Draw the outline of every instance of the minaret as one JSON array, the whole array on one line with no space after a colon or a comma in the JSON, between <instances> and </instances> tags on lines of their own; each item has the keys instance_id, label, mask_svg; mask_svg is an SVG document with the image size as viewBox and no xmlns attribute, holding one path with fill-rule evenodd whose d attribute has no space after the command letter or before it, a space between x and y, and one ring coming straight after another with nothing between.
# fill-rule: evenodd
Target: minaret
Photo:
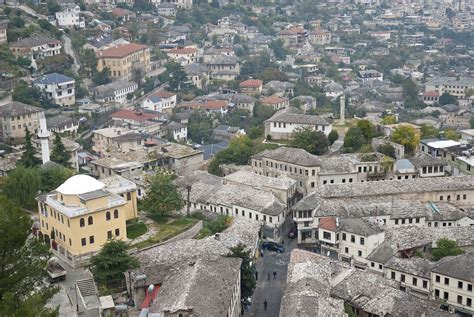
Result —
<instances>
[{"instance_id":1,"label":"minaret","mask_svg":"<svg viewBox=\"0 0 474 317\"><path fill-rule=\"evenodd\" d=\"M49 139L50 133L47 129L46 119L43 111L40 114L40 126L38 134L38 136L41 141L41 145L42 163L44 164L50 161L49 143Z\"/></svg>"},{"instance_id":2,"label":"minaret","mask_svg":"<svg viewBox=\"0 0 474 317\"><path fill-rule=\"evenodd\" d=\"M340 96L340 120L343 125L345 121L345 96L344 94Z\"/></svg>"}]
</instances>

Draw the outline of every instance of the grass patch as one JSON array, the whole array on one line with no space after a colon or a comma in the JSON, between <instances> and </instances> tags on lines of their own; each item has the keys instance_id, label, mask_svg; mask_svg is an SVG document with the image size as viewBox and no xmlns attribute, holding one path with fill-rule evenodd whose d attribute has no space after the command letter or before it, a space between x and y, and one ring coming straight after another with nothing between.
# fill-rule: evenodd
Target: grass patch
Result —
<instances>
[{"instance_id":1,"label":"grass patch","mask_svg":"<svg viewBox=\"0 0 474 317\"><path fill-rule=\"evenodd\" d=\"M135 220L128 223L127 224L127 238L130 239L135 239L141 236L147 232L148 231L147 226L143 223Z\"/></svg>"},{"instance_id":2,"label":"grass patch","mask_svg":"<svg viewBox=\"0 0 474 317\"><path fill-rule=\"evenodd\" d=\"M208 236L210 236L223 231L224 230L229 227L232 222L232 218L226 215L220 215L212 220L207 218L200 212L196 212L192 214L191 213L190 217L204 221L203 222L203 227L195 237L197 239L202 239Z\"/></svg>"},{"instance_id":3,"label":"grass patch","mask_svg":"<svg viewBox=\"0 0 474 317\"><path fill-rule=\"evenodd\" d=\"M199 220L188 218L179 218L175 219L173 218L155 217L151 216L152 220L157 220L154 225L157 231L155 235L144 241L138 243L133 246L139 249L143 248L159 243L163 242L187 230L196 224Z\"/></svg>"}]
</instances>

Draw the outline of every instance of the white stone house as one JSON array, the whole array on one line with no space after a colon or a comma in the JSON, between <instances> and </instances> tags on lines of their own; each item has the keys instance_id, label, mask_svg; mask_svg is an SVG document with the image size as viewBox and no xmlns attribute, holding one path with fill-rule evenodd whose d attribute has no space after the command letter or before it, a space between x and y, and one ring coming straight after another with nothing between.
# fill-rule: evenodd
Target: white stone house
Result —
<instances>
[{"instance_id":1,"label":"white stone house","mask_svg":"<svg viewBox=\"0 0 474 317\"><path fill-rule=\"evenodd\" d=\"M37 88L41 90L46 98L52 101L56 104L63 106L71 106L75 104L75 79L61 74L55 73L51 73L40 78L34 81L33 83Z\"/></svg>"}]
</instances>

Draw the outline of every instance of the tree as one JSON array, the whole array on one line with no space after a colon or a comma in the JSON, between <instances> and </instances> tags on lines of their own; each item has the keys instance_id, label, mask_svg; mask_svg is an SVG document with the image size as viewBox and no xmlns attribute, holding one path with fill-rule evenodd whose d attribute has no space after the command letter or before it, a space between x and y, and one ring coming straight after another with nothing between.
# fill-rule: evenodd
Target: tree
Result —
<instances>
[{"instance_id":1,"label":"tree","mask_svg":"<svg viewBox=\"0 0 474 317\"><path fill-rule=\"evenodd\" d=\"M55 0L48 0L47 3L48 14L53 15L57 12L61 11L61 7L57 1Z\"/></svg>"},{"instance_id":2,"label":"tree","mask_svg":"<svg viewBox=\"0 0 474 317\"><path fill-rule=\"evenodd\" d=\"M109 68L105 67L102 71L97 71L93 74L92 81L95 83L93 84L100 85L107 84L111 82L110 77L110 72Z\"/></svg>"},{"instance_id":3,"label":"tree","mask_svg":"<svg viewBox=\"0 0 474 317\"><path fill-rule=\"evenodd\" d=\"M211 142L213 138L212 134L213 132L213 128L212 119L204 113L200 111L195 111L189 116L188 131L188 138L192 140L193 142L201 144L202 143L207 143Z\"/></svg>"},{"instance_id":4,"label":"tree","mask_svg":"<svg viewBox=\"0 0 474 317\"><path fill-rule=\"evenodd\" d=\"M346 133L344 138L344 142L343 147L347 150L345 151L354 152L360 149L366 142L366 140L363 134L361 129L358 127L351 127Z\"/></svg>"},{"instance_id":5,"label":"tree","mask_svg":"<svg viewBox=\"0 0 474 317\"><path fill-rule=\"evenodd\" d=\"M40 91L36 88L29 85L24 81L22 80L21 79L15 87L12 93L12 100L19 102L25 103L26 104L39 106L39 100L41 99L42 95Z\"/></svg>"},{"instance_id":6,"label":"tree","mask_svg":"<svg viewBox=\"0 0 474 317\"><path fill-rule=\"evenodd\" d=\"M420 141L420 137L418 133L414 127L406 125L402 125L397 127L393 133L392 132L391 140L396 143L403 145L405 147L405 151L412 154L414 150Z\"/></svg>"},{"instance_id":7,"label":"tree","mask_svg":"<svg viewBox=\"0 0 474 317\"><path fill-rule=\"evenodd\" d=\"M41 160L35 156L36 152L32 144L32 136L28 129L29 128L25 128L25 134L24 151L20 160L18 163L23 166L26 167L33 167L37 166L41 164Z\"/></svg>"},{"instance_id":8,"label":"tree","mask_svg":"<svg viewBox=\"0 0 474 317\"><path fill-rule=\"evenodd\" d=\"M59 187L61 184L74 175L74 172L70 169L57 165L43 165L39 170L41 182L40 188L41 192L49 192Z\"/></svg>"},{"instance_id":9,"label":"tree","mask_svg":"<svg viewBox=\"0 0 474 317\"><path fill-rule=\"evenodd\" d=\"M422 124L420 125L421 129L421 136L422 138L437 137L435 138L439 137L439 130L435 127L431 125L426 124Z\"/></svg>"},{"instance_id":10,"label":"tree","mask_svg":"<svg viewBox=\"0 0 474 317\"><path fill-rule=\"evenodd\" d=\"M284 44L283 40L279 39L272 41L269 45L269 49L270 47L273 51L277 60L285 60L288 53L286 49L284 48Z\"/></svg>"},{"instance_id":11,"label":"tree","mask_svg":"<svg viewBox=\"0 0 474 317\"><path fill-rule=\"evenodd\" d=\"M20 166L15 169L9 173L5 180L3 187L3 193L13 202L17 204L22 207L32 207L36 205L35 199L41 185L41 179L37 169L31 168L27 168Z\"/></svg>"},{"instance_id":12,"label":"tree","mask_svg":"<svg viewBox=\"0 0 474 317\"><path fill-rule=\"evenodd\" d=\"M474 116L471 116L470 121L470 125L471 129L474 129Z\"/></svg>"},{"instance_id":13,"label":"tree","mask_svg":"<svg viewBox=\"0 0 474 317\"><path fill-rule=\"evenodd\" d=\"M445 238L444 238L437 241L437 246L436 248L432 250L432 259L433 261L437 261L444 257L449 256L454 256L459 255L464 253L464 252L458 245L457 241L452 240Z\"/></svg>"},{"instance_id":14,"label":"tree","mask_svg":"<svg viewBox=\"0 0 474 317\"><path fill-rule=\"evenodd\" d=\"M418 94L418 89L415 83L411 79L407 79L402 82L403 95L406 99L413 100L417 100Z\"/></svg>"},{"instance_id":15,"label":"tree","mask_svg":"<svg viewBox=\"0 0 474 317\"><path fill-rule=\"evenodd\" d=\"M381 124L386 125L395 124L397 123L396 116L394 115L387 115L385 116L384 116L381 122Z\"/></svg>"},{"instance_id":16,"label":"tree","mask_svg":"<svg viewBox=\"0 0 474 317\"><path fill-rule=\"evenodd\" d=\"M337 130L331 130L331 131L328 136L328 140L331 145L339 138L339 134L338 134Z\"/></svg>"},{"instance_id":17,"label":"tree","mask_svg":"<svg viewBox=\"0 0 474 317\"><path fill-rule=\"evenodd\" d=\"M2 195L0 198L0 232L2 233L0 237L0 316L25 316L29 317L40 316L57 316L57 312L46 309L44 306L47 302L54 294L56 290L51 287L46 287L43 281L46 276L45 266L49 256L48 247L37 240L29 238L31 226L32 225L30 216Z\"/></svg>"},{"instance_id":18,"label":"tree","mask_svg":"<svg viewBox=\"0 0 474 317\"><path fill-rule=\"evenodd\" d=\"M452 104L456 104L457 102L457 101L456 97L453 96L446 92L439 97L439 104L441 105Z\"/></svg>"},{"instance_id":19,"label":"tree","mask_svg":"<svg viewBox=\"0 0 474 317\"><path fill-rule=\"evenodd\" d=\"M396 158L396 154L395 149L391 144L387 142L387 143L382 144L378 149L378 153L379 152L387 156L391 157L395 159Z\"/></svg>"},{"instance_id":20,"label":"tree","mask_svg":"<svg viewBox=\"0 0 474 317\"><path fill-rule=\"evenodd\" d=\"M70 167L70 163L71 155L69 152L67 152L65 147L62 141L61 136L57 133L55 133L55 137L53 143L53 148L51 152L51 161L55 162L65 167Z\"/></svg>"},{"instance_id":21,"label":"tree","mask_svg":"<svg viewBox=\"0 0 474 317\"><path fill-rule=\"evenodd\" d=\"M91 258L91 270L94 276L95 281L99 284L108 287L117 287L123 279L123 273L130 269L136 268L140 265L137 260L128 254L128 247L126 243L120 240L110 240L102 248L99 253Z\"/></svg>"},{"instance_id":22,"label":"tree","mask_svg":"<svg viewBox=\"0 0 474 317\"><path fill-rule=\"evenodd\" d=\"M446 138L452 140L459 140L461 137L460 133L457 132L453 129L448 129L444 131L444 133Z\"/></svg>"},{"instance_id":23,"label":"tree","mask_svg":"<svg viewBox=\"0 0 474 317\"><path fill-rule=\"evenodd\" d=\"M365 120L360 120L357 122L357 126L362 132L362 133L367 141L368 140L372 139L375 135L376 133L374 125L368 120L364 119Z\"/></svg>"},{"instance_id":24,"label":"tree","mask_svg":"<svg viewBox=\"0 0 474 317\"><path fill-rule=\"evenodd\" d=\"M247 252L245 245L240 243L230 249L230 253L226 255L229 257L236 257L242 259L241 270L241 296L243 304L248 304L249 300L252 296L256 287L255 270L251 263L252 263L252 257L249 250Z\"/></svg>"},{"instance_id":25,"label":"tree","mask_svg":"<svg viewBox=\"0 0 474 317\"><path fill-rule=\"evenodd\" d=\"M318 155L322 155L327 149L329 145L329 141L324 133L320 131L316 131L308 127L306 128L300 128L296 129L293 133L293 137L290 143L290 145L294 147L303 149L312 154Z\"/></svg>"},{"instance_id":26,"label":"tree","mask_svg":"<svg viewBox=\"0 0 474 317\"><path fill-rule=\"evenodd\" d=\"M158 172L147 181L148 185L147 195L143 201L144 208L148 213L157 214L162 217L170 213L183 207L183 202L180 195L172 181L172 175L165 172Z\"/></svg>"}]
</instances>

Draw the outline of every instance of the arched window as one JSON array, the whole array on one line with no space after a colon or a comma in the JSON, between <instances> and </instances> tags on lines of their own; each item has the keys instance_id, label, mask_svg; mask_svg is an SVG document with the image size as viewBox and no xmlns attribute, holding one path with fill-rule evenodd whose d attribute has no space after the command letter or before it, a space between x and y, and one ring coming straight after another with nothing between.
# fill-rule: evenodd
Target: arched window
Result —
<instances>
[{"instance_id":1,"label":"arched window","mask_svg":"<svg viewBox=\"0 0 474 317\"><path fill-rule=\"evenodd\" d=\"M85 222L84 218L81 218L80 221L80 227L84 227L85 226Z\"/></svg>"},{"instance_id":2,"label":"arched window","mask_svg":"<svg viewBox=\"0 0 474 317\"><path fill-rule=\"evenodd\" d=\"M114 211L114 218L118 218L119 217L119 213L117 209L115 210Z\"/></svg>"},{"instance_id":3,"label":"arched window","mask_svg":"<svg viewBox=\"0 0 474 317\"><path fill-rule=\"evenodd\" d=\"M94 217L90 216L88 218L88 225L92 225L93 223L93 218Z\"/></svg>"},{"instance_id":4,"label":"arched window","mask_svg":"<svg viewBox=\"0 0 474 317\"><path fill-rule=\"evenodd\" d=\"M108 210L106 213L106 221L109 221L111 218L111 214Z\"/></svg>"}]
</instances>

